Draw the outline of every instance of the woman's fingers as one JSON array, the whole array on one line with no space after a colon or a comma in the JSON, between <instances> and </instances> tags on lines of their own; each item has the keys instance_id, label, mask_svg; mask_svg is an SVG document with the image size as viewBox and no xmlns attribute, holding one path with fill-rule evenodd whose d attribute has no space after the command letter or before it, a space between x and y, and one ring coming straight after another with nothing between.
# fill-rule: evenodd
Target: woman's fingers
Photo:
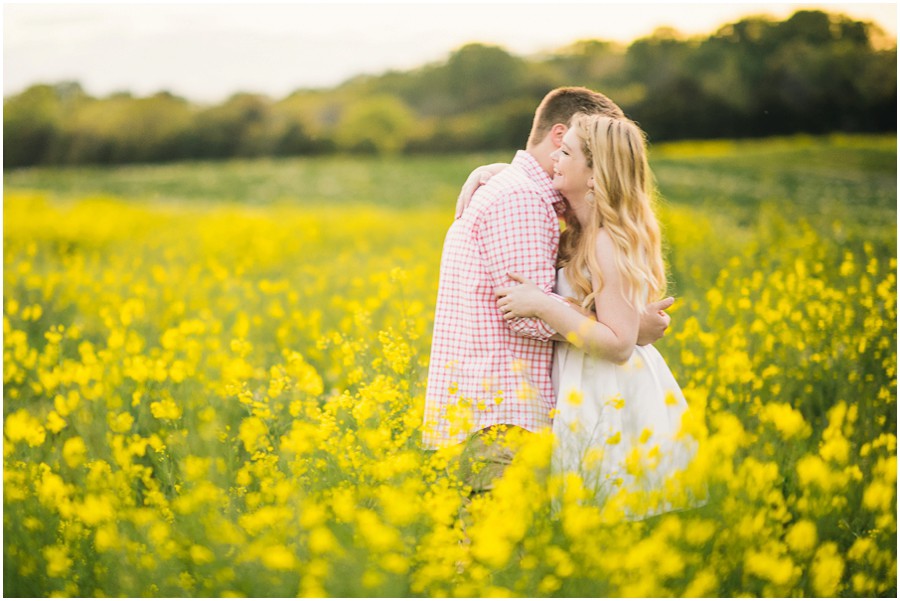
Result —
<instances>
[{"instance_id":1,"label":"woman's fingers","mask_svg":"<svg viewBox=\"0 0 900 601\"><path fill-rule=\"evenodd\" d=\"M504 297L499 299L497 303L498 309L501 311L503 318L508 320L515 318L514 312L511 306L510 307L511 303L509 299Z\"/></svg>"}]
</instances>

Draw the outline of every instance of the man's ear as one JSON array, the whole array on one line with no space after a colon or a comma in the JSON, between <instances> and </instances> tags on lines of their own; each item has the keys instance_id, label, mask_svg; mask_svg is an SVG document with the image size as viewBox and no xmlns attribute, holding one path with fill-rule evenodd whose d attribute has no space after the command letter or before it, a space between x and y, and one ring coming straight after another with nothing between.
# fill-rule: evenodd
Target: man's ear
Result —
<instances>
[{"instance_id":1,"label":"man's ear","mask_svg":"<svg viewBox=\"0 0 900 601\"><path fill-rule=\"evenodd\" d=\"M558 123L553 125L550 131L549 135L553 145L557 148L561 146L563 137L568 130L568 126L566 124Z\"/></svg>"}]
</instances>

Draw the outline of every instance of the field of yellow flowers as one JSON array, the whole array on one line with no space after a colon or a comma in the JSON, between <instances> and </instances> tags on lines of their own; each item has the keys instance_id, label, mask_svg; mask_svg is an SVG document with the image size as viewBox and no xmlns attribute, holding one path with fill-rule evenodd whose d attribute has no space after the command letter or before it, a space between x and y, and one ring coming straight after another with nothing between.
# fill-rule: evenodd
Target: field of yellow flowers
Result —
<instances>
[{"instance_id":1,"label":"field of yellow flowers","mask_svg":"<svg viewBox=\"0 0 900 601\"><path fill-rule=\"evenodd\" d=\"M472 525L463 532L458 513L464 494L453 474L454 452L424 453L418 447L439 257L456 193L441 196L443 204L389 206L363 202L171 203L87 193L73 197L7 185L4 199L3 392L3 583L5 596L466 596L894 596L896 592L896 377L896 173L875 191L870 175L853 177L847 155L862 161L863 150L843 149L846 177L828 180L827 149L791 148L809 158L791 168L759 148L674 147L657 155L661 190L670 200L661 209L677 302L669 335L657 345L685 390L700 451L686 478L708 490L705 507L642 521L621 521L571 487L553 512L546 473L549 438L540 435L524 448L490 500L471 504ZM722 206L755 186L766 188L758 202ZM732 174L713 182L704 172Z\"/></svg>"}]
</instances>

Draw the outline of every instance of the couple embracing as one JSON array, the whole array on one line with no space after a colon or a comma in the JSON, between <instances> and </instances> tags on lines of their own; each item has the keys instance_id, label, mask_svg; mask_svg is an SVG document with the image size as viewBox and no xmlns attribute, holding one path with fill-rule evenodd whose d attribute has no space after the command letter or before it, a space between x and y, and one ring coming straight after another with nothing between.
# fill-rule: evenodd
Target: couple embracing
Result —
<instances>
[{"instance_id":1,"label":"couple embracing","mask_svg":"<svg viewBox=\"0 0 900 601\"><path fill-rule=\"evenodd\" d=\"M607 96L581 87L553 89L538 106L525 151L518 151L510 165L499 164L475 170L466 185L443 247L423 427L423 446L429 450L461 444L461 477L474 496L489 492L514 457L517 446L532 433L553 428L552 471L577 474L600 502L621 490L660 490L668 477L685 468L695 453L695 442L679 433L687 402L667 366L651 343L662 337L670 321L665 311L674 300L665 297L666 281L659 228L652 206L652 184L643 132ZM633 518L675 509L662 502ZM641 468L635 470L634 457L643 457ZM560 234L560 217L566 225Z\"/></svg>"}]
</instances>

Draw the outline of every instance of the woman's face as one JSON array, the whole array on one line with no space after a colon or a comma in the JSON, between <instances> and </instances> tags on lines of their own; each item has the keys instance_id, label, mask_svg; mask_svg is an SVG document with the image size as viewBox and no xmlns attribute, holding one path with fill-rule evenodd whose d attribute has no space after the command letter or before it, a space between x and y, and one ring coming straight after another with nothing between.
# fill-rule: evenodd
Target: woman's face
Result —
<instances>
[{"instance_id":1,"label":"woman's face","mask_svg":"<svg viewBox=\"0 0 900 601\"><path fill-rule=\"evenodd\" d=\"M554 176L553 183L555 188L574 206L585 201L585 196L592 186L592 170L588 165L587 159L583 151L577 127L573 126L568 129L563 138L561 146L551 154L554 164Z\"/></svg>"}]
</instances>

